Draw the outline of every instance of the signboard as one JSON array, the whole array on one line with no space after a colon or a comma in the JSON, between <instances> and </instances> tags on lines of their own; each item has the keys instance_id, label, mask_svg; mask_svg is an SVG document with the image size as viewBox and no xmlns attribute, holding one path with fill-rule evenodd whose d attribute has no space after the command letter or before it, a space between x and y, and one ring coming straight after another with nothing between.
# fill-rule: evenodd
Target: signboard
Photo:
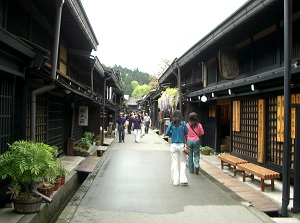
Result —
<instances>
[{"instance_id":1,"label":"signboard","mask_svg":"<svg viewBox=\"0 0 300 223\"><path fill-rule=\"evenodd\" d=\"M88 126L88 106L79 106L79 120L78 125L81 126Z\"/></svg>"}]
</instances>

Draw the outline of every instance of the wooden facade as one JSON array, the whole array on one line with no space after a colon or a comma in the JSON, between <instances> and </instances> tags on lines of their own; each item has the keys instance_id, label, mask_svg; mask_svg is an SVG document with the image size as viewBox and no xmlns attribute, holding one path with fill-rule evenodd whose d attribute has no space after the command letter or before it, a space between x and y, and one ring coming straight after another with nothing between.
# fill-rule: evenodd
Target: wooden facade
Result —
<instances>
[{"instance_id":1,"label":"wooden facade","mask_svg":"<svg viewBox=\"0 0 300 223\"><path fill-rule=\"evenodd\" d=\"M80 1L76 0L59 1L53 0L48 1L30 0L0 0L0 143L0 153L4 153L12 142L16 140L33 140L57 146L60 154L66 154L68 139L78 141L86 130L100 135L100 127L107 128L111 117L115 117L114 113L121 109L123 94L121 87L120 75L114 70L104 67L100 62L99 58L91 55L92 50L97 50L98 42ZM89 118L84 125L79 122L80 108L85 105Z\"/></svg>"},{"instance_id":2,"label":"wooden facade","mask_svg":"<svg viewBox=\"0 0 300 223\"><path fill-rule=\"evenodd\" d=\"M263 166L284 174L284 151L288 149L290 155L289 159L290 164L289 171L291 181L299 181L294 166L300 161L300 157L296 156L296 142L300 137L296 134L297 130L297 104L299 104L300 84L299 76L300 70L300 34L298 30L300 26L300 2L295 0L288 1L292 8L291 17L291 49L290 68L291 84L290 89L291 107L291 129L284 130L284 78L285 74L284 65L284 0L267 0L263 1L249 1L197 43L183 55L174 61L159 79L159 84L171 83L171 87L181 87L183 97L182 110L187 121L190 111L198 113L205 132L201 142L203 146L210 146L218 153L224 152L222 149L226 143L229 147L227 151L250 162ZM284 136L285 131L291 131L290 148L283 147L286 140ZM176 79L175 75L180 69L181 79ZM200 101L203 94L208 98L206 102Z\"/></svg>"}]
</instances>

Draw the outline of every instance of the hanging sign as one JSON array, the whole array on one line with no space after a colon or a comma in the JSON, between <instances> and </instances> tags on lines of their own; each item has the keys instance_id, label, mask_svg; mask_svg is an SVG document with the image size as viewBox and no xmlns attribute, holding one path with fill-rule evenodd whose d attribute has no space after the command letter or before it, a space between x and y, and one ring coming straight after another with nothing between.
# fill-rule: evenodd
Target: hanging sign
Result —
<instances>
[{"instance_id":1,"label":"hanging sign","mask_svg":"<svg viewBox=\"0 0 300 223\"><path fill-rule=\"evenodd\" d=\"M79 121L78 125L81 126L88 126L88 106L79 106Z\"/></svg>"}]
</instances>

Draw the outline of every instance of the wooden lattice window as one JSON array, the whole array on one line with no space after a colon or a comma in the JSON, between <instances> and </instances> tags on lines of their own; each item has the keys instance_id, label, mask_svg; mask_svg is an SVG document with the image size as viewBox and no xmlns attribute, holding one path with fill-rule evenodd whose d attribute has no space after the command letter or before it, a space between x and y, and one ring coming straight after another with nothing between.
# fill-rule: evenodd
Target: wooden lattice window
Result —
<instances>
[{"instance_id":1,"label":"wooden lattice window","mask_svg":"<svg viewBox=\"0 0 300 223\"><path fill-rule=\"evenodd\" d=\"M8 147L8 143L11 143L12 137L12 119L13 113L12 115L13 108L12 110L13 98L13 85L11 81L8 81L4 79L0 80L0 108L1 106L0 113L0 154L1 154L7 151Z\"/></svg>"},{"instance_id":2,"label":"wooden lattice window","mask_svg":"<svg viewBox=\"0 0 300 223\"><path fill-rule=\"evenodd\" d=\"M277 134L278 128L277 124L278 122L277 118L278 112L278 108L277 97L270 97L268 100L268 115L267 130L268 128L267 141L268 153L267 157L268 161L278 165L282 165L283 151L283 143L278 140L277 141L278 136L278 132Z\"/></svg>"},{"instance_id":3,"label":"wooden lattice window","mask_svg":"<svg viewBox=\"0 0 300 223\"><path fill-rule=\"evenodd\" d=\"M233 134L232 141L232 148L234 152L238 153L255 158L257 158L257 146L258 140L257 142L258 120L258 101L256 100L250 100L246 101L240 101L240 131L233 131L232 136Z\"/></svg>"},{"instance_id":4,"label":"wooden lattice window","mask_svg":"<svg viewBox=\"0 0 300 223\"><path fill-rule=\"evenodd\" d=\"M284 141L283 136L284 128L283 130L284 124L284 116L283 112L284 106L283 95L279 96L271 97L268 100L268 113L267 132L268 130L267 137L267 161L275 164L283 167L283 159ZM295 138L291 131L291 167L293 170L294 162L294 150ZM291 125L293 131L294 121L296 120L291 120L292 126ZM295 118L291 110L291 119ZM292 98L293 101L293 95Z\"/></svg>"}]
</instances>

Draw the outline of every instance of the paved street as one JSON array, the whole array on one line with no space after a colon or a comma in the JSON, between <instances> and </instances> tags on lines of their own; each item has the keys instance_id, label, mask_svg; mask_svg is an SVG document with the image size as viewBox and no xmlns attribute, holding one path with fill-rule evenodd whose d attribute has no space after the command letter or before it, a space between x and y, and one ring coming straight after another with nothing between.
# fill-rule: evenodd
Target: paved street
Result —
<instances>
[{"instance_id":1,"label":"paved street","mask_svg":"<svg viewBox=\"0 0 300 223\"><path fill-rule=\"evenodd\" d=\"M174 223L191 222L245 222L272 222L268 216L256 210L255 208L246 206L243 201L236 200L229 190L217 182L212 182L202 170L199 175L186 173L190 184L187 186L173 186L171 182L170 171L171 159L169 151L169 144L154 132L150 130L148 134L142 138L139 143L135 143L133 134L126 134L125 139L125 143L119 143L117 139L104 154L100 162L93 173L91 173L75 195L57 221L59 223L71 222L72 223L82 223L86 222L93 223L134 222L165 223L170 222Z\"/></svg>"}]
</instances>

